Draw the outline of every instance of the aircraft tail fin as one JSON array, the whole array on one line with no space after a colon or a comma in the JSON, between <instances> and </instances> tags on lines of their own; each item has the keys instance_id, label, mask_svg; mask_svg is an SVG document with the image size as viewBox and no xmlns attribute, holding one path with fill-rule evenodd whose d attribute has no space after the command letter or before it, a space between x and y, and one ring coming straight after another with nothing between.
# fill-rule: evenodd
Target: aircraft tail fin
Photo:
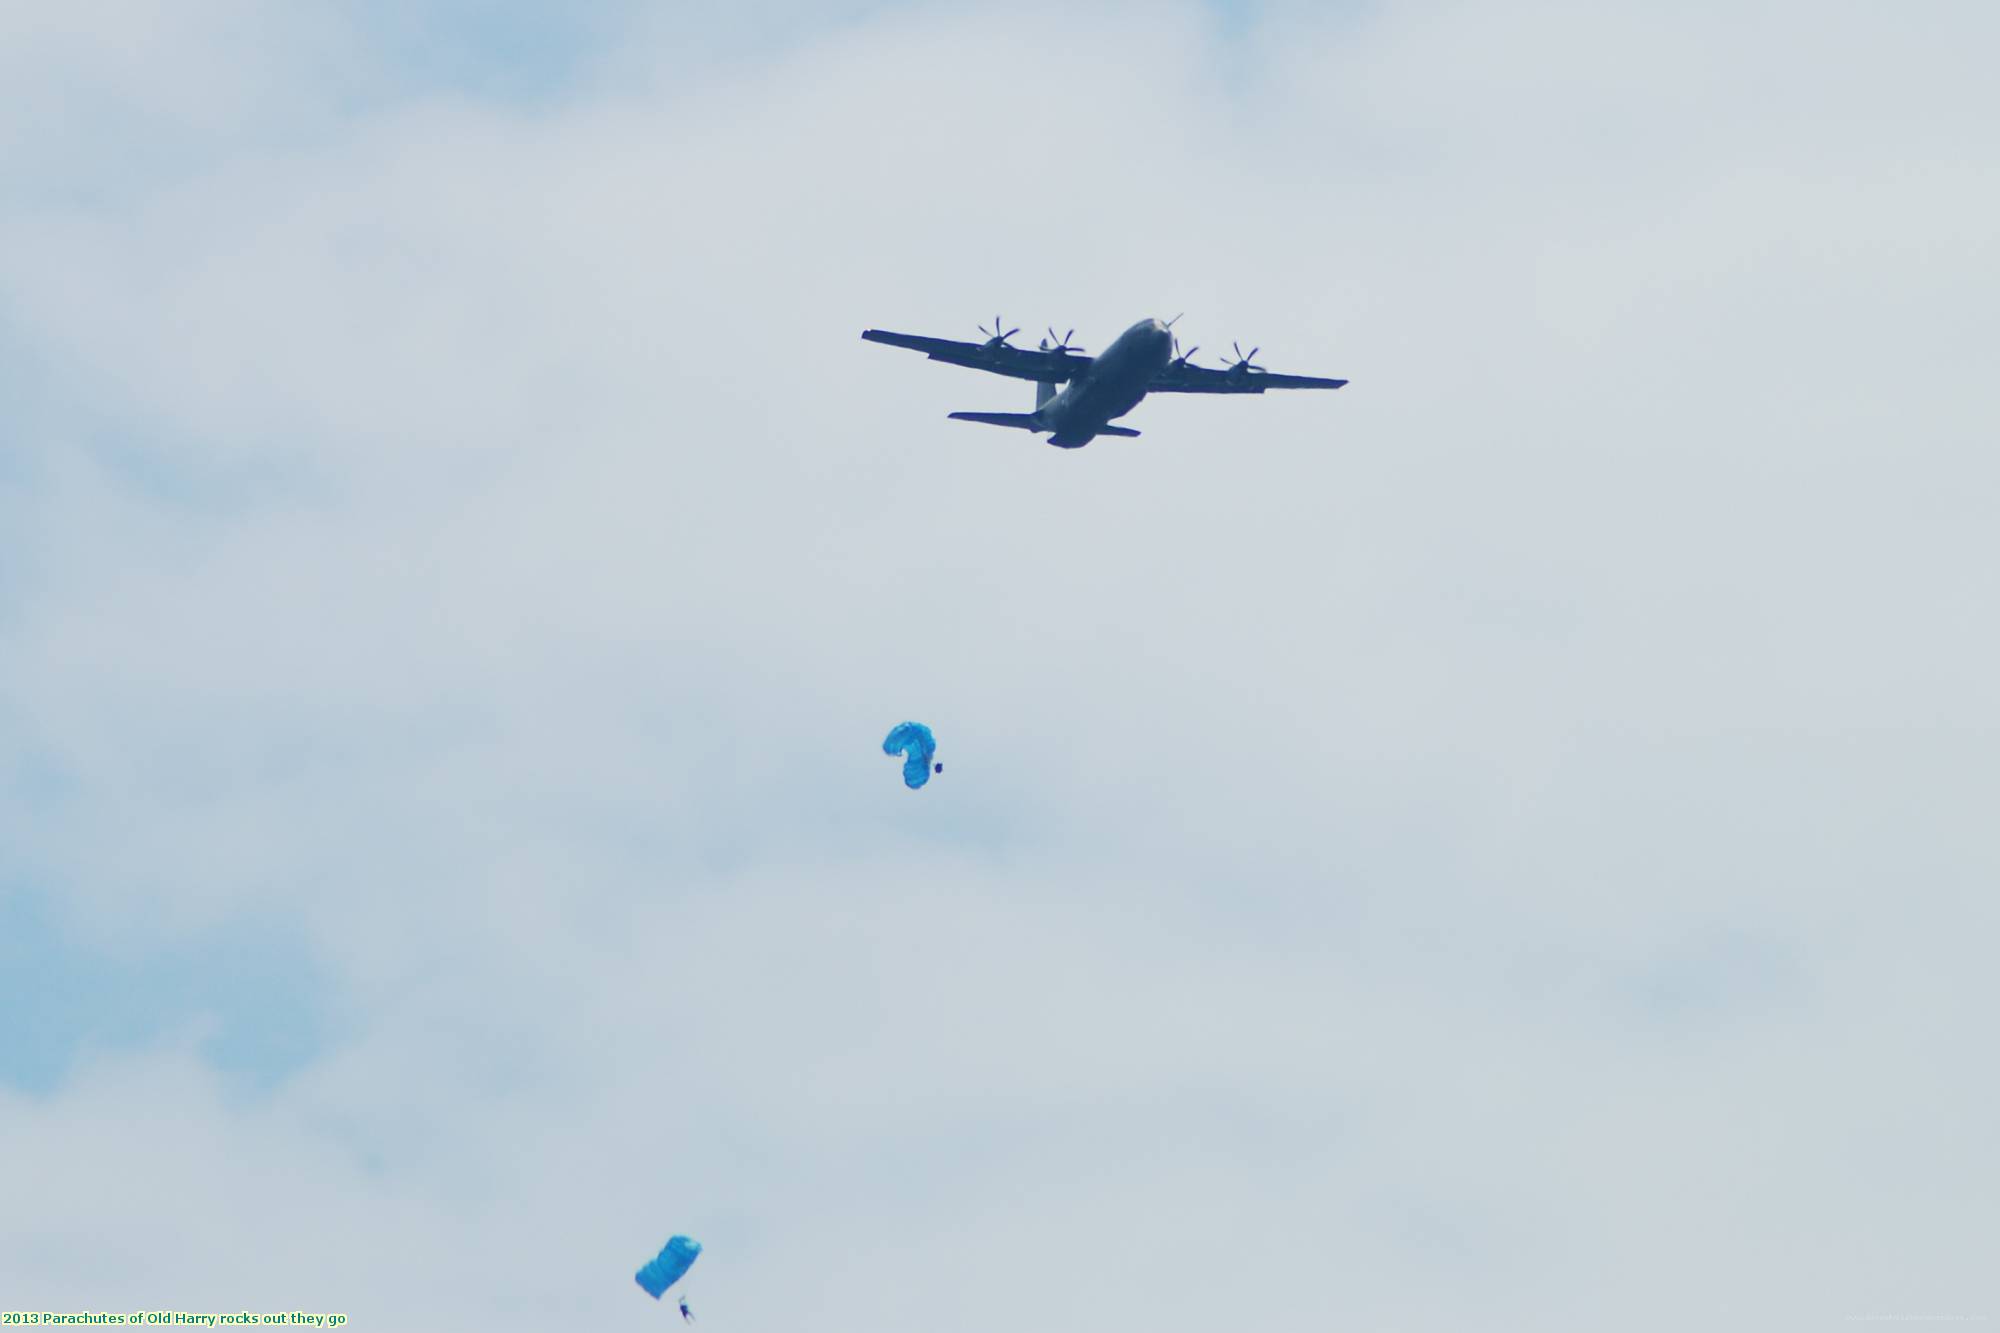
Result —
<instances>
[{"instance_id":1,"label":"aircraft tail fin","mask_svg":"<svg viewBox=\"0 0 2000 1333\"><path fill-rule=\"evenodd\" d=\"M1036 414L1024 413L953 412L948 414L950 419L970 421L986 424L1038 431L1046 429Z\"/></svg>"},{"instance_id":2,"label":"aircraft tail fin","mask_svg":"<svg viewBox=\"0 0 2000 1333\"><path fill-rule=\"evenodd\" d=\"M1037 381L1036 386L1036 398L1035 403L1037 411L1044 407L1057 393L1057 385L1052 382L1045 382Z\"/></svg>"}]
</instances>

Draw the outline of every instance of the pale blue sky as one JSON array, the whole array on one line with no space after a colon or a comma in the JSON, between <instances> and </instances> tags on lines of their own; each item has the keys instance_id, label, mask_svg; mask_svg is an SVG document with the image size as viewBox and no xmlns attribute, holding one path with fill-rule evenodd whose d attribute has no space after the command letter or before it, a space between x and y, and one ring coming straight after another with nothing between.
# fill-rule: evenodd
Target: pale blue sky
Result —
<instances>
[{"instance_id":1,"label":"pale blue sky","mask_svg":"<svg viewBox=\"0 0 2000 1333\"><path fill-rule=\"evenodd\" d=\"M200 1057L226 1075L242 1077L246 1093L262 1090L308 1062L325 1046L332 1022L326 978L299 926L242 919L160 947L115 949L80 938L60 921L62 894L46 887L22 888L0 895L0 1007L10 1018L0 1035L0 1073L19 1090L44 1095L60 1085L80 1052L130 1050L185 1032L193 1034Z\"/></svg>"}]
</instances>

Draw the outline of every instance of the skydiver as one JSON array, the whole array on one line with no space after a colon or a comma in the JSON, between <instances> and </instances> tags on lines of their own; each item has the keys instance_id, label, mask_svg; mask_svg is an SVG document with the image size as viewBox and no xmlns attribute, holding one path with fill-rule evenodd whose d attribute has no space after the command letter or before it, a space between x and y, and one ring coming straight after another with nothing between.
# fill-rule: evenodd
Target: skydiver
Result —
<instances>
[{"instance_id":1,"label":"skydiver","mask_svg":"<svg viewBox=\"0 0 2000 1333\"><path fill-rule=\"evenodd\" d=\"M688 1303L686 1295L679 1295L679 1309L684 1321L690 1323L694 1322L694 1317Z\"/></svg>"}]
</instances>

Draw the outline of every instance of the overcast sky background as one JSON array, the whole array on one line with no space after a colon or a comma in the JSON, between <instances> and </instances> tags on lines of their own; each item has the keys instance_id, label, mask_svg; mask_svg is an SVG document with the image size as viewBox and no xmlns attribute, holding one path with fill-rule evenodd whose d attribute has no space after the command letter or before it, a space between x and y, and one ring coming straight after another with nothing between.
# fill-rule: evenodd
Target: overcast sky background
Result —
<instances>
[{"instance_id":1,"label":"overcast sky background","mask_svg":"<svg viewBox=\"0 0 2000 1333\"><path fill-rule=\"evenodd\" d=\"M2000 10L1987 3L814 4L594 6L185 2L0 6L0 1307L343 1310L357 1329L659 1328L629 1273L675 1230L708 1245L688 1288L707 1331L1842 1328L1867 1315L2000 1317L1996 928L2000 713L1993 354L2000 341ZM858 341L868 325L965 338L993 313L1100 348L1134 319L1184 312L1183 340L1353 382L1338 394L1148 400L1128 421L1145 435L1068 452L942 414L1028 408L1033 389ZM945 775L913 795L878 742L905 716L936 727Z\"/></svg>"}]
</instances>

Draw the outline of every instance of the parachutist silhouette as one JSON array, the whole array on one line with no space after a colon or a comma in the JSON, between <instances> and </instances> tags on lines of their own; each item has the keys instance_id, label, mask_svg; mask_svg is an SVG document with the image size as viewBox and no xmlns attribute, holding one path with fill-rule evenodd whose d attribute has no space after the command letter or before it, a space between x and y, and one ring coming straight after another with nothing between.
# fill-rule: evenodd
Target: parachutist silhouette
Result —
<instances>
[{"instance_id":1,"label":"parachutist silhouette","mask_svg":"<svg viewBox=\"0 0 2000 1333\"><path fill-rule=\"evenodd\" d=\"M694 1317L689 1306L686 1295L679 1296L679 1309L684 1321L690 1323L694 1322Z\"/></svg>"}]
</instances>

